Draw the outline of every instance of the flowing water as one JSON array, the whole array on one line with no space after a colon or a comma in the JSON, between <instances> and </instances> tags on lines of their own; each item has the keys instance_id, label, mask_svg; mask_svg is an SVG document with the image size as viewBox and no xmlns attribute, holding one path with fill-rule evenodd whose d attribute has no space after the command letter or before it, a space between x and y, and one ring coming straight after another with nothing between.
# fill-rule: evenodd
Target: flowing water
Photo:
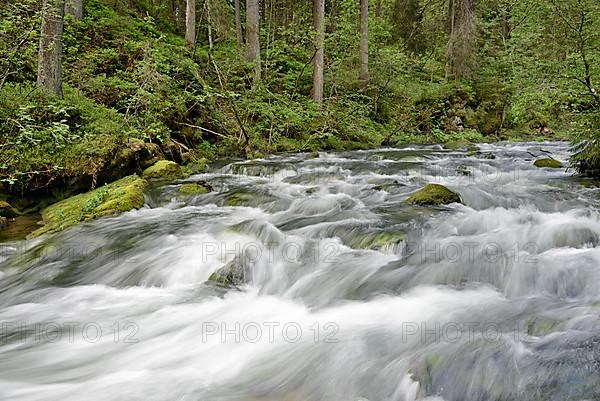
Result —
<instances>
[{"instance_id":1,"label":"flowing water","mask_svg":"<svg viewBox=\"0 0 600 401\"><path fill-rule=\"evenodd\" d=\"M80 225L61 233L34 240L4 243L0 254L0 400L372 400L600 400L600 222L598 189L579 184L570 170L532 168L533 159L549 154L564 162L569 157L566 143L483 144L478 154L443 150L437 146L321 154L316 158L297 154L211 166L210 172L184 181L207 180L215 192L189 197L179 195L180 181L150 191L144 209ZM459 193L464 203L438 207L410 206L404 200L427 182L443 184ZM234 270L234 283L219 278Z\"/></svg>"}]
</instances>

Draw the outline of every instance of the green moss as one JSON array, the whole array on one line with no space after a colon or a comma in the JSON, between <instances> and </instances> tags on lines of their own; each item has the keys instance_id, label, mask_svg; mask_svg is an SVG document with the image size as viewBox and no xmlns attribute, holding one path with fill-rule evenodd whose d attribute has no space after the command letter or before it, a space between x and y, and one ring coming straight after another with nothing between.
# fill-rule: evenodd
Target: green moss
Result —
<instances>
[{"instance_id":1,"label":"green moss","mask_svg":"<svg viewBox=\"0 0 600 401\"><path fill-rule=\"evenodd\" d=\"M437 184L428 184L423 188L412 194L407 200L408 203L418 205L442 205L452 203L460 203L461 201L460 196L456 193L441 185Z\"/></svg>"},{"instance_id":2,"label":"green moss","mask_svg":"<svg viewBox=\"0 0 600 401\"><path fill-rule=\"evenodd\" d=\"M224 203L225 206L241 206L246 205L250 203L257 197L253 194L248 192L238 192L233 194L226 199Z\"/></svg>"},{"instance_id":3,"label":"green moss","mask_svg":"<svg viewBox=\"0 0 600 401\"><path fill-rule=\"evenodd\" d=\"M205 194L210 192L210 190L204 186L200 185L196 183L191 183L187 184L183 184L179 189L179 193L183 195L196 195Z\"/></svg>"},{"instance_id":4,"label":"green moss","mask_svg":"<svg viewBox=\"0 0 600 401\"><path fill-rule=\"evenodd\" d=\"M144 190L147 185L147 181L136 176L132 175L119 180L89 192L71 197L49 206L42 211L43 227L30 234L27 238L33 238L43 234L60 231L84 221L98 218L103 216L114 215L134 209L141 208L144 204Z\"/></svg>"},{"instance_id":5,"label":"green moss","mask_svg":"<svg viewBox=\"0 0 600 401\"><path fill-rule=\"evenodd\" d=\"M563 168L562 163L554 159L546 158L542 159L539 159L534 162L534 166L538 167L539 168Z\"/></svg>"},{"instance_id":6,"label":"green moss","mask_svg":"<svg viewBox=\"0 0 600 401\"><path fill-rule=\"evenodd\" d=\"M189 162L183 166L182 170L184 175L187 176L204 173L206 170L207 165L209 161L205 158L202 158L198 160L189 160Z\"/></svg>"},{"instance_id":7,"label":"green moss","mask_svg":"<svg viewBox=\"0 0 600 401\"><path fill-rule=\"evenodd\" d=\"M581 185L588 188L595 188L600 187L600 180L594 179L578 179L577 182Z\"/></svg>"},{"instance_id":8,"label":"green moss","mask_svg":"<svg viewBox=\"0 0 600 401\"><path fill-rule=\"evenodd\" d=\"M471 152L474 151L478 151L481 149L477 146L472 144L472 143L466 141L462 141L458 140L460 141L452 141L448 142L443 145L444 149L451 150L462 150Z\"/></svg>"},{"instance_id":9,"label":"green moss","mask_svg":"<svg viewBox=\"0 0 600 401\"><path fill-rule=\"evenodd\" d=\"M375 233L369 234L361 238L357 243L351 245L364 249L368 249L377 250L382 249L388 246L395 245L401 243L405 238L405 234L401 232L379 232Z\"/></svg>"},{"instance_id":10,"label":"green moss","mask_svg":"<svg viewBox=\"0 0 600 401\"><path fill-rule=\"evenodd\" d=\"M0 216L3 217L12 218L17 216L20 215L19 211L15 208L11 206L8 202L4 201L0 201Z\"/></svg>"},{"instance_id":11,"label":"green moss","mask_svg":"<svg viewBox=\"0 0 600 401\"><path fill-rule=\"evenodd\" d=\"M144 170L142 177L145 179L153 181L169 181L177 179L182 177L183 173L181 167L177 163L170 161L162 160L157 162L153 165Z\"/></svg>"}]
</instances>

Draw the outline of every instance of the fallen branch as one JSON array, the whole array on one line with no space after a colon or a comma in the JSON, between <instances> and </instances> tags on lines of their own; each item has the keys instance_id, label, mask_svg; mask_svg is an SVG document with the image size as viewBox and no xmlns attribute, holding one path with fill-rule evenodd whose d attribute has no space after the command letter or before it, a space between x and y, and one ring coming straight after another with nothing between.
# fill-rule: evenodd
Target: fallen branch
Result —
<instances>
[{"instance_id":1,"label":"fallen branch","mask_svg":"<svg viewBox=\"0 0 600 401\"><path fill-rule=\"evenodd\" d=\"M201 130L224 138L227 137L227 136L214 131L203 127L191 124L180 122L176 122L176 124L183 125L192 128L199 129ZM180 145L183 146L185 145Z\"/></svg>"}]
</instances>

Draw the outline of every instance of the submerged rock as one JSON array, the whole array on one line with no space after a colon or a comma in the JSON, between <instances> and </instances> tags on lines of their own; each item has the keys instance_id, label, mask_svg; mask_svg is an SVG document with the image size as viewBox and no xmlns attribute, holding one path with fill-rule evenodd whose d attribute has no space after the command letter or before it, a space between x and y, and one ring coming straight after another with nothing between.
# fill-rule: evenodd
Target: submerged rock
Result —
<instances>
[{"instance_id":1,"label":"submerged rock","mask_svg":"<svg viewBox=\"0 0 600 401\"><path fill-rule=\"evenodd\" d=\"M202 185L198 183L185 183L187 184L182 184L179 189L179 193L183 195L190 195L188 196L196 195L205 194L210 192L210 188L204 185Z\"/></svg>"},{"instance_id":2,"label":"submerged rock","mask_svg":"<svg viewBox=\"0 0 600 401\"><path fill-rule=\"evenodd\" d=\"M423 188L412 194L407 200L408 203L418 205L443 205L453 203L461 203L461 199L458 194L439 184L428 184Z\"/></svg>"},{"instance_id":3,"label":"submerged rock","mask_svg":"<svg viewBox=\"0 0 600 401\"><path fill-rule=\"evenodd\" d=\"M598 246L600 243L600 237L596 232L586 227L581 227L573 228L565 227L559 232L554 233L553 238L553 247L566 247L581 248L589 246L594 247Z\"/></svg>"},{"instance_id":4,"label":"submerged rock","mask_svg":"<svg viewBox=\"0 0 600 401\"><path fill-rule=\"evenodd\" d=\"M235 192L224 201L224 206L244 206L250 204L255 199L256 195L252 193L248 192Z\"/></svg>"},{"instance_id":5,"label":"submerged rock","mask_svg":"<svg viewBox=\"0 0 600 401\"><path fill-rule=\"evenodd\" d=\"M15 208L11 206L8 202L4 201L0 201L0 217L11 218L12 218L16 217L20 215L19 211Z\"/></svg>"},{"instance_id":6,"label":"submerged rock","mask_svg":"<svg viewBox=\"0 0 600 401\"><path fill-rule=\"evenodd\" d=\"M144 190L148 185L147 181L135 175L131 175L97 189L65 199L49 206L42 211L43 227L30 234L27 238L33 238L43 234L61 231L80 222L94 219L105 216L114 215L134 209L141 208L144 204Z\"/></svg>"},{"instance_id":7,"label":"submerged rock","mask_svg":"<svg viewBox=\"0 0 600 401\"><path fill-rule=\"evenodd\" d=\"M406 237L406 234L402 232L380 232L372 233L362 236L356 240L350 241L350 245L357 248L373 250L380 250L398 245L404 241Z\"/></svg>"},{"instance_id":8,"label":"submerged rock","mask_svg":"<svg viewBox=\"0 0 600 401\"><path fill-rule=\"evenodd\" d=\"M534 162L534 166L535 166L539 168L563 168L562 163L557 160L549 158L545 158L543 159L539 159Z\"/></svg>"},{"instance_id":9,"label":"submerged rock","mask_svg":"<svg viewBox=\"0 0 600 401\"><path fill-rule=\"evenodd\" d=\"M144 170L142 176L145 179L152 181L169 181L178 179L182 177L183 173L180 165L172 161L160 160L153 165Z\"/></svg>"}]
</instances>

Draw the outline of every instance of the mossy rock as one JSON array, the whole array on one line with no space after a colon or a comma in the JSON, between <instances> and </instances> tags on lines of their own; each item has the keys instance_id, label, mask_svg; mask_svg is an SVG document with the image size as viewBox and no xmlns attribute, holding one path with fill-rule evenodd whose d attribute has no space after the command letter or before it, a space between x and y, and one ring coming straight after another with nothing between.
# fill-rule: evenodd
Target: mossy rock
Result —
<instances>
[{"instance_id":1,"label":"mossy rock","mask_svg":"<svg viewBox=\"0 0 600 401\"><path fill-rule=\"evenodd\" d=\"M204 186L197 183L188 183L180 186L179 191L180 194L183 195L191 196L196 195L205 194L210 192L210 189Z\"/></svg>"},{"instance_id":2,"label":"mossy rock","mask_svg":"<svg viewBox=\"0 0 600 401\"><path fill-rule=\"evenodd\" d=\"M247 283L250 276L250 271L248 266L246 266L242 258L238 256L210 275L207 281L212 282L218 285L226 287L235 287Z\"/></svg>"},{"instance_id":3,"label":"mossy rock","mask_svg":"<svg viewBox=\"0 0 600 401\"><path fill-rule=\"evenodd\" d=\"M0 201L0 217L11 218L17 217L21 214L17 209L11 206L8 202L4 201Z\"/></svg>"},{"instance_id":4,"label":"mossy rock","mask_svg":"<svg viewBox=\"0 0 600 401\"><path fill-rule=\"evenodd\" d=\"M577 180L577 183L587 188L596 188L600 187L600 180L595 179L591 179L583 178Z\"/></svg>"},{"instance_id":5,"label":"mossy rock","mask_svg":"<svg viewBox=\"0 0 600 401\"><path fill-rule=\"evenodd\" d=\"M399 232L379 232L377 233L372 233L365 236L355 243L351 244L352 245L362 249L379 250L384 249L385 247L397 245L404 241L406 237L405 233Z\"/></svg>"},{"instance_id":6,"label":"mossy rock","mask_svg":"<svg viewBox=\"0 0 600 401\"><path fill-rule=\"evenodd\" d=\"M531 317L527 322L527 334L531 336L544 336L550 334L556 330L559 324L559 322L553 319L546 318L542 317Z\"/></svg>"},{"instance_id":7,"label":"mossy rock","mask_svg":"<svg viewBox=\"0 0 600 401\"><path fill-rule=\"evenodd\" d=\"M439 184L428 184L423 188L412 194L407 200L408 203L416 205L443 205L453 203L461 203L461 199L458 194Z\"/></svg>"},{"instance_id":8,"label":"mossy rock","mask_svg":"<svg viewBox=\"0 0 600 401\"><path fill-rule=\"evenodd\" d=\"M202 173L206 172L206 168L208 163L208 159L202 158L198 160L189 160L182 169L184 175L187 176L198 174L202 174Z\"/></svg>"},{"instance_id":9,"label":"mossy rock","mask_svg":"<svg viewBox=\"0 0 600 401\"><path fill-rule=\"evenodd\" d=\"M465 141L451 141L444 144L442 148L449 150L460 150L472 152L474 151L476 152L480 150L481 149L477 146L469 142Z\"/></svg>"},{"instance_id":10,"label":"mossy rock","mask_svg":"<svg viewBox=\"0 0 600 401\"><path fill-rule=\"evenodd\" d=\"M145 179L152 181L170 181L178 179L183 176L183 172L180 165L172 161L160 160L153 165L144 170L142 176Z\"/></svg>"},{"instance_id":11,"label":"mossy rock","mask_svg":"<svg viewBox=\"0 0 600 401\"><path fill-rule=\"evenodd\" d=\"M535 166L539 168L561 168L563 167L562 163L557 160L549 158L545 158L543 159L539 159L534 162L534 166Z\"/></svg>"},{"instance_id":12,"label":"mossy rock","mask_svg":"<svg viewBox=\"0 0 600 401\"><path fill-rule=\"evenodd\" d=\"M248 192L236 192L227 198L224 203L224 206L244 206L252 203L256 199L256 194Z\"/></svg>"},{"instance_id":13,"label":"mossy rock","mask_svg":"<svg viewBox=\"0 0 600 401\"><path fill-rule=\"evenodd\" d=\"M138 209L144 206L144 191L148 185L147 181L135 175L131 175L89 192L71 197L51 205L41 211L44 226L30 234L27 238L33 238L43 234L61 231L80 222L94 219L105 216L116 215L134 209Z\"/></svg>"}]
</instances>

